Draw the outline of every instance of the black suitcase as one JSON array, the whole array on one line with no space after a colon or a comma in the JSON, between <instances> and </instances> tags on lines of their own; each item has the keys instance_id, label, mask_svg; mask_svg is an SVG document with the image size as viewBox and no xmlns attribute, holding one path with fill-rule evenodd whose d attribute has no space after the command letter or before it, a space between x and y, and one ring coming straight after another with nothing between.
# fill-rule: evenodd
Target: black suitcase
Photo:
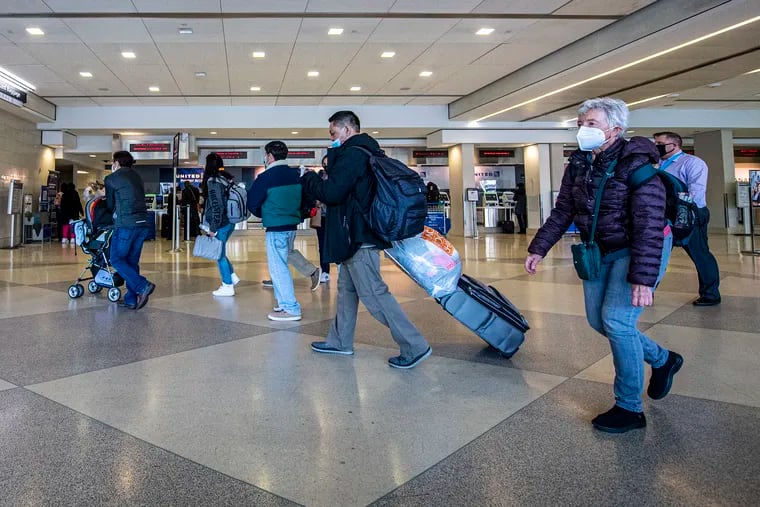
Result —
<instances>
[{"instance_id":1,"label":"black suitcase","mask_svg":"<svg viewBox=\"0 0 760 507\"><path fill-rule=\"evenodd\" d=\"M524 341L524 334L529 328L528 323L513 304L497 290L463 273L458 283L457 291L436 300L442 305L444 309L503 355L508 358L514 355Z\"/></svg>"},{"instance_id":2,"label":"black suitcase","mask_svg":"<svg viewBox=\"0 0 760 507\"><path fill-rule=\"evenodd\" d=\"M514 221L510 220L502 222L502 232L505 233L510 234L514 234L515 232L515 225Z\"/></svg>"}]
</instances>

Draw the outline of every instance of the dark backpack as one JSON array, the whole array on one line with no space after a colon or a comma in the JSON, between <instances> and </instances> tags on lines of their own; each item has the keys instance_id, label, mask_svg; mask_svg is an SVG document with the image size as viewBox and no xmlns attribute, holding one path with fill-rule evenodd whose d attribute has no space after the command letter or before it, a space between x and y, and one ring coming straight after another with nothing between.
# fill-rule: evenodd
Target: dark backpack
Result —
<instances>
[{"instance_id":1,"label":"dark backpack","mask_svg":"<svg viewBox=\"0 0 760 507\"><path fill-rule=\"evenodd\" d=\"M682 180L666 171L657 169L652 164L646 164L631 172L628 179L628 185L633 189L637 189L655 176L659 176L666 188L666 218L670 224L673 235L674 245L679 246L686 246L697 223L697 207L690 195L687 186Z\"/></svg>"},{"instance_id":2,"label":"dark backpack","mask_svg":"<svg viewBox=\"0 0 760 507\"><path fill-rule=\"evenodd\" d=\"M421 177L414 171L398 160L386 156L384 152L377 154L359 146L354 146L369 155L369 164L377 182L375 195L368 213L365 217L370 227L375 234L386 241L395 241L412 237L422 232L427 214L426 187Z\"/></svg>"}]
</instances>

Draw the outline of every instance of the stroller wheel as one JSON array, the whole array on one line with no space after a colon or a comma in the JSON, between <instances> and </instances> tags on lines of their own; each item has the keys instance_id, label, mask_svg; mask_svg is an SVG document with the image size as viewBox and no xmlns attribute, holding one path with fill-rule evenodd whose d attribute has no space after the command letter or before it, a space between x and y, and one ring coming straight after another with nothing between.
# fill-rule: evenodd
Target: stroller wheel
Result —
<instances>
[{"instance_id":1,"label":"stroller wheel","mask_svg":"<svg viewBox=\"0 0 760 507\"><path fill-rule=\"evenodd\" d=\"M99 293L102 289L103 288L96 283L97 282L91 281L88 284L88 290L91 294L95 294Z\"/></svg>"},{"instance_id":2,"label":"stroller wheel","mask_svg":"<svg viewBox=\"0 0 760 507\"><path fill-rule=\"evenodd\" d=\"M119 288L113 287L108 290L107 296L110 302L118 302L121 297L121 292Z\"/></svg>"},{"instance_id":3,"label":"stroller wheel","mask_svg":"<svg viewBox=\"0 0 760 507\"><path fill-rule=\"evenodd\" d=\"M70 286L69 285L68 292L69 297L73 299L81 297L84 293L84 287L80 284L74 284Z\"/></svg>"}]
</instances>

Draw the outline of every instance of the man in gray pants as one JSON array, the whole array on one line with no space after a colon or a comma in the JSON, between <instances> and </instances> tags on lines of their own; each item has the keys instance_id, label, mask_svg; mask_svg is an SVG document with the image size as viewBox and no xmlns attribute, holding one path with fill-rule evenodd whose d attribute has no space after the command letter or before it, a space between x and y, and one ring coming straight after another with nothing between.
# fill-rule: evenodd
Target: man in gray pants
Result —
<instances>
[{"instance_id":1,"label":"man in gray pants","mask_svg":"<svg viewBox=\"0 0 760 507\"><path fill-rule=\"evenodd\" d=\"M374 234L364 218L375 196L375 182L367 153L353 147L362 147L372 152L380 153L379 144L370 136L360 132L359 118L352 111L339 111L330 117L329 129L332 145L328 152L328 178L324 180L314 172L308 170L302 177L302 185L308 195L326 204L330 210L326 220L326 261L341 264L338 282L337 312L325 341L312 342L311 347L316 352L333 354L352 355L359 300L363 303L372 316L390 329L391 335L400 348L400 355L388 359L390 367L406 369L412 368L429 356L432 351L426 340L405 314L381 277L380 268L380 250L391 246Z\"/></svg>"}]
</instances>

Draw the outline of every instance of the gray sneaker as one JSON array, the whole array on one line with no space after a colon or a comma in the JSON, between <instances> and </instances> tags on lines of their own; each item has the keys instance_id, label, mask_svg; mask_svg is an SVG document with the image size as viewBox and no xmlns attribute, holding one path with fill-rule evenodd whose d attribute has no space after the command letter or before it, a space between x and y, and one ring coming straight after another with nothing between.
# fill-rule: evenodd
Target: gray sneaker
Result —
<instances>
[{"instance_id":1,"label":"gray sneaker","mask_svg":"<svg viewBox=\"0 0 760 507\"><path fill-rule=\"evenodd\" d=\"M272 280L262 280L262 286L266 288L273 288L273 285Z\"/></svg>"},{"instance_id":2,"label":"gray sneaker","mask_svg":"<svg viewBox=\"0 0 760 507\"><path fill-rule=\"evenodd\" d=\"M344 350L338 349L334 347L329 346L326 342L322 341L316 341L311 343L311 347L315 352L331 354L348 355L353 355L355 351L351 350Z\"/></svg>"},{"instance_id":3,"label":"gray sneaker","mask_svg":"<svg viewBox=\"0 0 760 507\"><path fill-rule=\"evenodd\" d=\"M298 321L303 317L299 314L292 314L280 308L267 315L267 319L274 321Z\"/></svg>"},{"instance_id":4,"label":"gray sneaker","mask_svg":"<svg viewBox=\"0 0 760 507\"><path fill-rule=\"evenodd\" d=\"M319 286L321 282L321 278L322 272L320 267L317 267L315 271L310 275L311 281L311 291L315 291Z\"/></svg>"}]
</instances>

